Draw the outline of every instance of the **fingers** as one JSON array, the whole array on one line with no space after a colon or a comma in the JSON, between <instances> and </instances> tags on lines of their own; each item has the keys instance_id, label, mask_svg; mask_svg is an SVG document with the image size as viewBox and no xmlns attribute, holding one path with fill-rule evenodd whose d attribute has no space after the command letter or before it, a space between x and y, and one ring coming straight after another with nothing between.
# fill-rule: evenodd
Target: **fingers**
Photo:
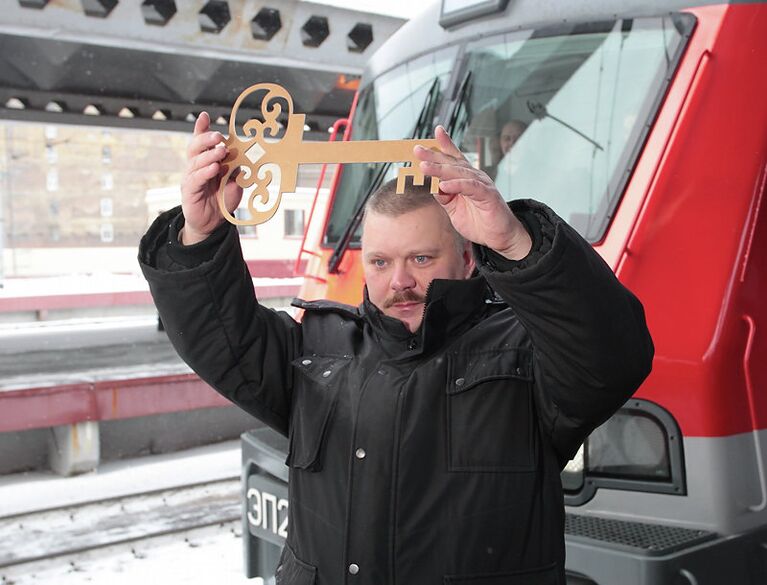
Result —
<instances>
[{"instance_id":1,"label":"fingers","mask_svg":"<svg viewBox=\"0 0 767 585\"><path fill-rule=\"evenodd\" d=\"M437 126L435 130L435 138L437 142L439 150L427 149L419 145L414 148L414 154L421 160L430 161L445 162L449 161L458 164L469 164L461 151L454 144L445 130L442 126Z\"/></svg>"},{"instance_id":2,"label":"fingers","mask_svg":"<svg viewBox=\"0 0 767 585\"><path fill-rule=\"evenodd\" d=\"M440 124L435 129L435 137L442 153L446 154L460 160L465 160L465 158L460 150L452 141L446 130Z\"/></svg>"},{"instance_id":3,"label":"fingers","mask_svg":"<svg viewBox=\"0 0 767 585\"><path fill-rule=\"evenodd\" d=\"M227 148L221 142L220 144L201 152L189 160L188 169L191 172L222 161L226 156L228 152Z\"/></svg>"},{"instance_id":4,"label":"fingers","mask_svg":"<svg viewBox=\"0 0 767 585\"><path fill-rule=\"evenodd\" d=\"M193 135L197 135L202 134L208 130L210 126L210 118L207 112L203 111L197 118L195 122L194 128Z\"/></svg>"},{"instance_id":5,"label":"fingers","mask_svg":"<svg viewBox=\"0 0 767 585\"><path fill-rule=\"evenodd\" d=\"M187 158L192 159L201 153L215 146L220 143L223 144L224 138L220 132L212 131L205 131L198 134L196 133L190 141L187 150Z\"/></svg>"},{"instance_id":6,"label":"fingers","mask_svg":"<svg viewBox=\"0 0 767 585\"><path fill-rule=\"evenodd\" d=\"M224 189L224 197L225 205L231 215L235 210L238 207L243 195L243 189L230 179Z\"/></svg>"},{"instance_id":7,"label":"fingers","mask_svg":"<svg viewBox=\"0 0 767 585\"><path fill-rule=\"evenodd\" d=\"M216 187L212 182L222 171L222 160L226 157L227 149L222 146L216 146L198 155L189 161L186 173L182 183L182 192L190 194L203 193L208 188L216 189Z\"/></svg>"},{"instance_id":8,"label":"fingers","mask_svg":"<svg viewBox=\"0 0 767 585\"><path fill-rule=\"evenodd\" d=\"M414 153L419 160L420 158L419 167L421 172L428 176L435 176L441 180L454 178L464 176L474 175L477 171L463 160L458 160L451 156L424 148L420 146L415 146Z\"/></svg>"},{"instance_id":9,"label":"fingers","mask_svg":"<svg viewBox=\"0 0 767 585\"><path fill-rule=\"evenodd\" d=\"M442 206L447 206L459 195L453 194L449 194L441 191L438 193L433 195L435 200Z\"/></svg>"},{"instance_id":10,"label":"fingers","mask_svg":"<svg viewBox=\"0 0 767 585\"><path fill-rule=\"evenodd\" d=\"M427 149L419 145L414 148L414 152L419 159L424 160L451 160L455 162L463 162L468 164L463 154L452 141L444 128L439 124L435 129L435 138L440 150L435 150Z\"/></svg>"},{"instance_id":11,"label":"fingers","mask_svg":"<svg viewBox=\"0 0 767 585\"><path fill-rule=\"evenodd\" d=\"M420 145L416 145L413 150L414 155L421 161L428 162L436 162L446 160L448 160L446 156L441 152L426 148ZM455 158L450 157L451 161Z\"/></svg>"},{"instance_id":12,"label":"fingers","mask_svg":"<svg viewBox=\"0 0 767 585\"><path fill-rule=\"evenodd\" d=\"M189 172L184 179L182 183L182 193L196 196L204 194L206 185L219 174L220 167L218 163L215 163Z\"/></svg>"},{"instance_id":13,"label":"fingers","mask_svg":"<svg viewBox=\"0 0 767 585\"><path fill-rule=\"evenodd\" d=\"M490 196L495 197L495 192L492 186L476 178L458 178L439 182L439 187L441 192L446 195L462 195L471 198L477 198L484 199Z\"/></svg>"},{"instance_id":14,"label":"fingers","mask_svg":"<svg viewBox=\"0 0 767 585\"><path fill-rule=\"evenodd\" d=\"M444 163L423 161L419 163L419 167L422 173L427 176L437 177L441 181L445 181L455 179L472 179L480 182L484 184L490 184L491 180L484 172L467 165L452 163Z\"/></svg>"},{"instance_id":15,"label":"fingers","mask_svg":"<svg viewBox=\"0 0 767 585\"><path fill-rule=\"evenodd\" d=\"M450 160L454 162L460 162L468 164L463 154L458 147L454 144L444 128L439 124L435 129L435 138L440 150L435 150L427 149L419 145L414 148L414 152L420 160L435 160L437 161Z\"/></svg>"},{"instance_id":16,"label":"fingers","mask_svg":"<svg viewBox=\"0 0 767 585\"><path fill-rule=\"evenodd\" d=\"M489 176L482 171L473 167L452 141L442 125L435 128L435 138L441 151L430 150L420 146L414 147L414 154L420 161L418 166L424 175L438 178L440 182L440 190L443 197L436 199L443 204L452 200L454 196L460 194L478 200L483 200L494 196L497 190Z\"/></svg>"}]
</instances>

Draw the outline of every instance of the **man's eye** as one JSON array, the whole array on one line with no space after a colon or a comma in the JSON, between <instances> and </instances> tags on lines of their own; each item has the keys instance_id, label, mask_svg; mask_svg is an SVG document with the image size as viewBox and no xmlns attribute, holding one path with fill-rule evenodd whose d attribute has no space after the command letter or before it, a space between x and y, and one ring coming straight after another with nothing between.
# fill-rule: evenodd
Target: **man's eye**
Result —
<instances>
[{"instance_id":1,"label":"man's eye","mask_svg":"<svg viewBox=\"0 0 767 585\"><path fill-rule=\"evenodd\" d=\"M378 268L383 268L386 264L385 260L381 259L375 259L371 262Z\"/></svg>"},{"instance_id":2,"label":"man's eye","mask_svg":"<svg viewBox=\"0 0 767 585\"><path fill-rule=\"evenodd\" d=\"M429 259L429 257L425 255L418 255L414 257L415 262L418 264L422 264L426 263Z\"/></svg>"}]
</instances>

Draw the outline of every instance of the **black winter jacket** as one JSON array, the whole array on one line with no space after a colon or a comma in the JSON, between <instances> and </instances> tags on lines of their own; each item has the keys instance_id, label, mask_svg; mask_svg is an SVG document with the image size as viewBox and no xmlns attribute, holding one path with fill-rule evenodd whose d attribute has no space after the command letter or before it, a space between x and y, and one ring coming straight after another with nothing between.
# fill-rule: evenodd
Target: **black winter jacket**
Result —
<instances>
[{"instance_id":1,"label":"black winter jacket","mask_svg":"<svg viewBox=\"0 0 767 585\"><path fill-rule=\"evenodd\" d=\"M185 249L175 238L183 219L177 209L159 217L141 242L140 261L168 335L182 358L210 385L248 412L289 437L289 533L276 578L280 585L564 585L564 512L559 471L589 433L627 400L649 373L653 351L640 302L619 283L608 266L578 234L546 207L529 200L511 204L534 235L534 251L522 262L509 262L486 249L476 247L480 276L464 281L435 280L429 290L422 327L414 334L367 302L356 308L323 301L295 303L305 311L301 322L258 305L234 228L226 224L205 242Z\"/></svg>"}]
</instances>

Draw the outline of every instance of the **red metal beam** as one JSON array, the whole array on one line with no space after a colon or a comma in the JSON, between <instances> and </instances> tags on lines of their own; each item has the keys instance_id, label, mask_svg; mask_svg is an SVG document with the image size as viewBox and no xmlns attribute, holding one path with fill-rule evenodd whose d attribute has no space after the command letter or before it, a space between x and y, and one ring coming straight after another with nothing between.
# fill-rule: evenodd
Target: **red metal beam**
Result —
<instances>
[{"instance_id":1,"label":"red metal beam","mask_svg":"<svg viewBox=\"0 0 767 585\"><path fill-rule=\"evenodd\" d=\"M48 427L88 420L94 420L94 405L90 384L73 384L46 388L39 388L0 392L0 432L16 431Z\"/></svg>"},{"instance_id":2,"label":"red metal beam","mask_svg":"<svg viewBox=\"0 0 767 585\"><path fill-rule=\"evenodd\" d=\"M75 423L90 420L113 420L207 408L226 406L231 404L193 374L184 374L134 379L96 382L7 391L0 392L0 432L20 431Z\"/></svg>"},{"instance_id":3,"label":"red metal beam","mask_svg":"<svg viewBox=\"0 0 767 585\"><path fill-rule=\"evenodd\" d=\"M232 404L193 374L116 381L103 381L94 383L92 387L98 420L111 420L198 409L219 407Z\"/></svg>"}]
</instances>

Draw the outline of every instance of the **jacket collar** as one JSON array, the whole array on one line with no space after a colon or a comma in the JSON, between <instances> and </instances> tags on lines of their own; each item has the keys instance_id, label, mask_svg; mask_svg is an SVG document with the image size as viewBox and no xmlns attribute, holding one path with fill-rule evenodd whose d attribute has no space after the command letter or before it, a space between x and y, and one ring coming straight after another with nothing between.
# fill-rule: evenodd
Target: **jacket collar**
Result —
<instances>
[{"instance_id":1,"label":"jacket collar","mask_svg":"<svg viewBox=\"0 0 767 585\"><path fill-rule=\"evenodd\" d=\"M462 332L483 315L489 298L489 290L486 282L481 276L464 280L434 279L430 285L426 297L424 318L418 330L412 334L402 322L386 315L369 300L367 287L364 288L364 299L359 311L370 323L379 335L398 341L406 341L415 340L414 348L407 353L413 355L424 351L428 352L442 345L446 339Z\"/></svg>"}]
</instances>

